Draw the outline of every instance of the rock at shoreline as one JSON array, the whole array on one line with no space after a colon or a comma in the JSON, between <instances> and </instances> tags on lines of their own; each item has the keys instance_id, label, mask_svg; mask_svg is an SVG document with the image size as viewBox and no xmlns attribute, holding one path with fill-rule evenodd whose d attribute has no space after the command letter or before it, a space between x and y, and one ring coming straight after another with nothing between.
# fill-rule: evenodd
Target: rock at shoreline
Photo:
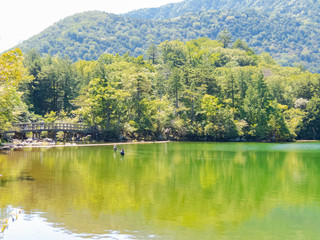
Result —
<instances>
[{"instance_id":1,"label":"rock at shoreline","mask_svg":"<svg viewBox=\"0 0 320 240\"><path fill-rule=\"evenodd\" d=\"M13 144L5 144L7 143L3 144L3 146L0 146L0 151L9 151L13 148Z\"/></svg>"}]
</instances>

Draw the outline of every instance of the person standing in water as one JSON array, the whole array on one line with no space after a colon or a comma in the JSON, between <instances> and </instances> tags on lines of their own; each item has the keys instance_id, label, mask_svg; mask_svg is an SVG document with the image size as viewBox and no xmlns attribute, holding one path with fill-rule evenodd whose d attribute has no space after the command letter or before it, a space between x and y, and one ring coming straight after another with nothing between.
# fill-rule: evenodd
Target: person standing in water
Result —
<instances>
[{"instance_id":1,"label":"person standing in water","mask_svg":"<svg viewBox=\"0 0 320 240\"><path fill-rule=\"evenodd\" d=\"M115 152L116 150L117 152L117 145L115 143L113 148Z\"/></svg>"},{"instance_id":2,"label":"person standing in water","mask_svg":"<svg viewBox=\"0 0 320 240\"><path fill-rule=\"evenodd\" d=\"M124 152L124 148L123 150L122 148L120 153L123 157L125 153Z\"/></svg>"}]
</instances>

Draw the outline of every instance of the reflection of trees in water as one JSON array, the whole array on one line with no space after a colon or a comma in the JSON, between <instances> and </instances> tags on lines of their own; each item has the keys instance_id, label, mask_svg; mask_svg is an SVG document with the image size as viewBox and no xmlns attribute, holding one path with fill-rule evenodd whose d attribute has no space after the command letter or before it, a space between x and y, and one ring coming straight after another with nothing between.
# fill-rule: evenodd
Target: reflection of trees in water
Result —
<instances>
[{"instance_id":1,"label":"reflection of trees in water","mask_svg":"<svg viewBox=\"0 0 320 240\"><path fill-rule=\"evenodd\" d=\"M227 148L219 149L220 145L200 144L173 144L137 145L127 146L124 159L114 153L112 147L72 148L25 151L12 153L5 158L0 158L1 169L7 169L5 174L18 181L12 181L1 186L0 206L3 207L9 204L23 206L24 210L47 212L49 221L64 223L70 229L78 229L82 232L99 231L103 232L107 225L116 228L133 226L138 227L129 221L147 226L149 221L159 224L167 224L169 228L175 225L196 228L214 228L221 233L229 226L235 226L255 216L263 216L271 210L284 202L294 206L318 202L320 194L319 177L319 163L314 153L289 151L245 150L232 143Z\"/></svg>"}]
</instances>

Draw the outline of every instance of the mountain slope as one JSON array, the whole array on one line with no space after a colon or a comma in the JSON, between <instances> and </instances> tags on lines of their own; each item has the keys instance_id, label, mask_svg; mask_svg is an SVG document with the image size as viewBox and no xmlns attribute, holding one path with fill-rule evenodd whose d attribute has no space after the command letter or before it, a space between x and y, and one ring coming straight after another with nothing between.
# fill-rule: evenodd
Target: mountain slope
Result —
<instances>
[{"instance_id":1,"label":"mountain slope","mask_svg":"<svg viewBox=\"0 0 320 240\"><path fill-rule=\"evenodd\" d=\"M276 14L268 15L256 10L247 10L242 12L232 11L211 11L186 14L177 18L160 21L137 19L96 11L77 14L62 20L18 46L25 52L33 48L37 49L44 54L48 53L52 55L68 56L74 61L81 59L90 60L96 60L102 53L123 54L129 51L134 56L144 54L149 46L153 43L157 44L164 41L177 39L188 40L204 37L215 39L222 30L227 29L235 39L239 38L246 41L257 53L264 51L268 52L284 65L290 65L294 63L301 63L312 71L319 71L317 64L320 60L319 44L320 40L320 29L309 23L305 23L293 17Z\"/></svg>"},{"instance_id":2,"label":"mountain slope","mask_svg":"<svg viewBox=\"0 0 320 240\"><path fill-rule=\"evenodd\" d=\"M312 22L319 22L319 17L320 5L319 0L248 0L184 0L186 1L166 5L158 8L153 8L136 10L126 14L124 16L142 19L147 19L160 20L178 17L187 13L194 13L203 11L216 10L230 11L231 10L242 11L250 9L258 10L264 13L283 14L288 14L294 18L308 20Z\"/></svg>"}]
</instances>

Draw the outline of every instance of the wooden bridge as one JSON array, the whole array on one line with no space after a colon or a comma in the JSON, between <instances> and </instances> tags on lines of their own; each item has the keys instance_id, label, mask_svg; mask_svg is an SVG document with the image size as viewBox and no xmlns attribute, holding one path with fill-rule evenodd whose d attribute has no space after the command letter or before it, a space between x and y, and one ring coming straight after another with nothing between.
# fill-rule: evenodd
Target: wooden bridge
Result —
<instances>
[{"instance_id":1,"label":"wooden bridge","mask_svg":"<svg viewBox=\"0 0 320 240\"><path fill-rule=\"evenodd\" d=\"M64 138L78 137L82 137L90 134L94 135L97 133L97 129L98 128L82 124L60 123L48 123L43 122L39 123L20 123L12 124L12 127L3 133L7 134L13 134L20 138L24 138L27 133L32 133L34 137L40 138L41 132L48 132L49 137L56 139L56 134L59 132L64 132Z\"/></svg>"}]
</instances>

